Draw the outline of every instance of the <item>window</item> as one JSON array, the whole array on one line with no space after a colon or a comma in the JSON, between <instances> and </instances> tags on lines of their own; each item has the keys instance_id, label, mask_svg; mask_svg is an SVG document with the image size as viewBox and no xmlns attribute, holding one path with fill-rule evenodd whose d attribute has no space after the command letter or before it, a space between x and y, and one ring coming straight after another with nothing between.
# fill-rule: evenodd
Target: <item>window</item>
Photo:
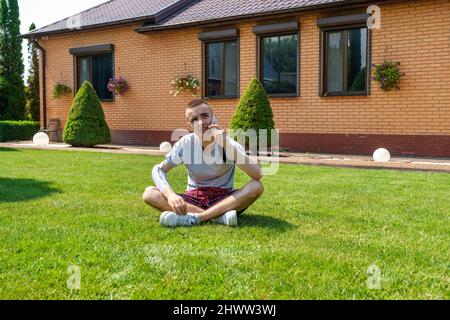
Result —
<instances>
[{"instance_id":1,"label":"window","mask_svg":"<svg viewBox=\"0 0 450 320\"><path fill-rule=\"evenodd\" d=\"M232 41L210 42L205 43L206 51L206 64L205 68L206 72L206 88L205 95L210 98L227 97L233 98L237 97L238 93L238 45L237 40L230 40Z\"/></svg>"},{"instance_id":2,"label":"window","mask_svg":"<svg viewBox=\"0 0 450 320\"><path fill-rule=\"evenodd\" d=\"M366 95L368 83L367 79L368 75L368 31L366 27L351 28L338 30L327 30L323 32L324 46L324 51L323 72L322 95Z\"/></svg>"},{"instance_id":3,"label":"window","mask_svg":"<svg viewBox=\"0 0 450 320\"><path fill-rule=\"evenodd\" d=\"M294 34L270 36L264 36L260 37L261 54L260 57L260 77L262 83L268 94L274 95L279 94L297 95L298 81L298 33Z\"/></svg>"},{"instance_id":4,"label":"window","mask_svg":"<svg viewBox=\"0 0 450 320\"><path fill-rule=\"evenodd\" d=\"M113 101L113 93L109 92L107 88L107 85L110 79L114 77L113 66L113 55L112 51L107 53L76 56L77 66L77 89L79 89L85 81L89 81L93 86L100 99L104 101Z\"/></svg>"}]
</instances>

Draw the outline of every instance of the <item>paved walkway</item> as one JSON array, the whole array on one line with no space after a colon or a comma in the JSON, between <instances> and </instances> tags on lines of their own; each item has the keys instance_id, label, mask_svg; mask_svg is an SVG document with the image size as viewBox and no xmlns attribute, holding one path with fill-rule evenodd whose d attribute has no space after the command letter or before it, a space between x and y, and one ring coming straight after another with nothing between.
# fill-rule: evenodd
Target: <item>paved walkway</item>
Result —
<instances>
[{"instance_id":1,"label":"paved walkway","mask_svg":"<svg viewBox=\"0 0 450 320\"><path fill-rule=\"evenodd\" d=\"M450 173L450 158L422 158L400 157L393 157L389 163L377 163L373 161L372 157L365 156L330 154L292 153L284 153L280 158L281 163L301 164L308 165L356 168L379 169L386 169L441 172ZM147 155L164 156L165 153L154 147L111 145L100 146L96 148L73 148L68 145L59 143L53 143L44 147L35 146L30 140L25 142L9 143L0 143L0 148L26 149L59 150L109 153L128 154L136 154ZM264 160L264 156L260 159Z\"/></svg>"}]
</instances>

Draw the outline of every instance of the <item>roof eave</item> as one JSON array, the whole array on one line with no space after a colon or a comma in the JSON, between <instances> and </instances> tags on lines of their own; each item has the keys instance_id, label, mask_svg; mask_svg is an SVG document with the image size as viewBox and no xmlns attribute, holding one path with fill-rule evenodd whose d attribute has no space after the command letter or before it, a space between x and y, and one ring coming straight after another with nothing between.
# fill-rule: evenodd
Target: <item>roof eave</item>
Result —
<instances>
[{"instance_id":1,"label":"roof eave","mask_svg":"<svg viewBox=\"0 0 450 320\"><path fill-rule=\"evenodd\" d=\"M155 23L157 17L153 15L154 16L150 16L135 18L128 19L112 22L99 24L91 25L84 27L73 29L62 29L53 31L41 32L34 32L26 34L21 35L22 38L27 39L31 39L45 36L65 34L95 29L99 28L110 27L145 21L147 23Z\"/></svg>"},{"instance_id":2,"label":"roof eave","mask_svg":"<svg viewBox=\"0 0 450 320\"><path fill-rule=\"evenodd\" d=\"M53 31L42 32L36 31L31 33L23 34L21 38L27 39L31 39L39 37L46 36L64 34L93 29L98 28L114 26L122 25L137 22L142 22L154 24L166 19L175 13L194 3L200 0L181 0L163 9L155 14L146 16L127 19L111 22L99 24L90 25L85 27L74 29L61 29Z\"/></svg>"}]
</instances>

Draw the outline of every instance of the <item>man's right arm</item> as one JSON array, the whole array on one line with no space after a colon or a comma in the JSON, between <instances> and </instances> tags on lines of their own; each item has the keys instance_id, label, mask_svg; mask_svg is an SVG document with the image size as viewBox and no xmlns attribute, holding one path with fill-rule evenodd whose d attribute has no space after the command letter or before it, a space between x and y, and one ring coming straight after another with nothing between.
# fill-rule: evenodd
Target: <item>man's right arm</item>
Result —
<instances>
[{"instance_id":1,"label":"man's right arm","mask_svg":"<svg viewBox=\"0 0 450 320\"><path fill-rule=\"evenodd\" d=\"M155 185L163 195L167 198L166 194L169 194L171 190L173 193L173 190L170 185L167 178L167 174L170 170L174 168L174 166L172 166L166 161L163 162L155 166L152 171L152 178L155 184Z\"/></svg>"},{"instance_id":2,"label":"man's right arm","mask_svg":"<svg viewBox=\"0 0 450 320\"><path fill-rule=\"evenodd\" d=\"M172 208L177 214L187 214L187 206L183 198L177 195L173 190L168 181L167 176L168 172L175 167L170 164L166 161L164 161L153 168L152 174L152 178L155 184L155 185L162 194L168 201L169 204Z\"/></svg>"}]
</instances>

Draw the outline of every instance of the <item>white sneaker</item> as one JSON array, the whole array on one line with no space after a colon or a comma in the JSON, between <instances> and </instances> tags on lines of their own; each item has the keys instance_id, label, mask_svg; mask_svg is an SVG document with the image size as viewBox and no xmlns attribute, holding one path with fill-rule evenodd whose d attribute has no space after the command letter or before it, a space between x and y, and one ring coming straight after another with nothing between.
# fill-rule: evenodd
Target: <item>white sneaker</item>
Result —
<instances>
[{"instance_id":1,"label":"white sneaker","mask_svg":"<svg viewBox=\"0 0 450 320\"><path fill-rule=\"evenodd\" d=\"M180 216L178 215L174 212L166 211L161 214L160 219L160 224L161 226L170 227L178 227L176 226L189 227L198 226L200 223L200 219L198 215L190 214L184 216Z\"/></svg>"},{"instance_id":2,"label":"white sneaker","mask_svg":"<svg viewBox=\"0 0 450 320\"><path fill-rule=\"evenodd\" d=\"M218 218L210 220L215 224L219 224L228 226L233 227L238 225L237 216L237 211L235 210L231 210L233 211L229 211L223 215Z\"/></svg>"}]
</instances>

